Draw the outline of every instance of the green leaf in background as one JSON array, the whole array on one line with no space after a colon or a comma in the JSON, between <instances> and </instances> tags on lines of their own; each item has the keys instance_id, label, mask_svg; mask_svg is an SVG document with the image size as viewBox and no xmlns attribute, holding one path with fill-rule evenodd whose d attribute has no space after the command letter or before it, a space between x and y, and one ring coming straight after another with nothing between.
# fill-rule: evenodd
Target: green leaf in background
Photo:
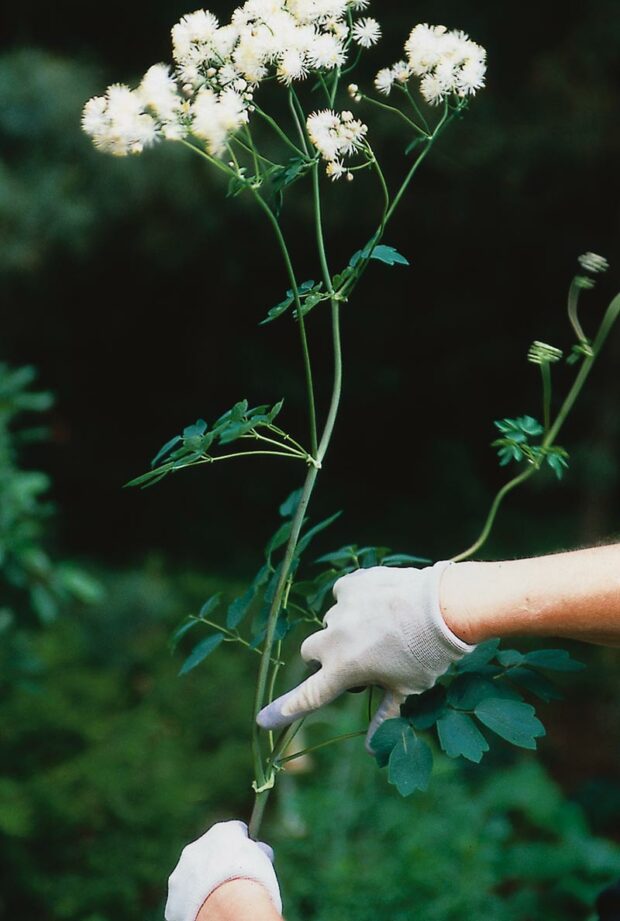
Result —
<instances>
[{"instance_id":1,"label":"green leaf in background","mask_svg":"<svg viewBox=\"0 0 620 921\"><path fill-rule=\"evenodd\" d=\"M183 664L179 672L179 676L183 676L192 670L206 659L224 640L224 635L221 633L216 633L199 642Z\"/></svg>"},{"instance_id":2,"label":"green leaf in background","mask_svg":"<svg viewBox=\"0 0 620 921\"><path fill-rule=\"evenodd\" d=\"M158 466L159 462L179 444L182 443L183 439L181 435L176 435L167 442L159 451L151 461L151 467L153 468Z\"/></svg>"},{"instance_id":3,"label":"green leaf in background","mask_svg":"<svg viewBox=\"0 0 620 921\"><path fill-rule=\"evenodd\" d=\"M502 650L498 651L496 658L503 667L510 667L518 665L522 663L524 659L524 655L515 650L507 649L509 650Z\"/></svg>"},{"instance_id":4,"label":"green leaf in background","mask_svg":"<svg viewBox=\"0 0 620 921\"><path fill-rule=\"evenodd\" d=\"M400 794L405 797L410 795L417 790L425 791L428 787L432 770L433 760L431 751L427 743L418 738L412 727L408 725L401 729L398 740L390 755L388 767L388 781L395 786Z\"/></svg>"},{"instance_id":5,"label":"green leaf in background","mask_svg":"<svg viewBox=\"0 0 620 921\"><path fill-rule=\"evenodd\" d=\"M305 534L302 536L297 545L296 552L296 556L300 557L314 538L314 537L327 528L341 516L342 512L338 512L314 526Z\"/></svg>"},{"instance_id":6,"label":"green leaf in background","mask_svg":"<svg viewBox=\"0 0 620 921\"><path fill-rule=\"evenodd\" d=\"M495 656L499 646L499 639L491 639L477 646L473 652L465 656L455 664L456 670L460 672L473 672L488 664Z\"/></svg>"},{"instance_id":7,"label":"green leaf in background","mask_svg":"<svg viewBox=\"0 0 620 921\"><path fill-rule=\"evenodd\" d=\"M475 708L475 714L482 723L502 738L514 745L535 751L537 738L545 735L545 729L541 722L536 718L534 708L528 704L516 701L496 698L482 700Z\"/></svg>"},{"instance_id":8,"label":"green leaf in background","mask_svg":"<svg viewBox=\"0 0 620 921\"><path fill-rule=\"evenodd\" d=\"M510 681L514 682L534 694L540 699L546 702L554 700L561 700L563 696L557 687L544 675L529 668L517 668L511 670L509 676Z\"/></svg>"},{"instance_id":9,"label":"green leaf in background","mask_svg":"<svg viewBox=\"0 0 620 921\"><path fill-rule=\"evenodd\" d=\"M256 591L254 587L250 586L244 594L234 600L227 609L226 626L232 630L237 628L243 620L250 608L254 599Z\"/></svg>"},{"instance_id":10,"label":"green leaf in background","mask_svg":"<svg viewBox=\"0 0 620 921\"><path fill-rule=\"evenodd\" d=\"M522 700L521 695L514 689L498 681L494 681L482 675L475 673L466 673L457 676L448 689L448 700L451 706L461 710L474 710L481 701L490 698L498 698L516 700Z\"/></svg>"},{"instance_id":11,"label":"green leaf in background","mask_svg":"<svg viewBox=\"0 0 620 921\"><path fill-rule=\"evenodd\" d=\"M280 516L284 518L292 518L296 511L303 492L301 488L292 492L280 506L279 511Z\"/></svg>"},{"instance_id":12,"label":"green leaf in background","mask_svg":"<svg viewBox=\"0 0 620 921\"><path fill-rule=\"evenodd\" d=\"M222 595L222 593L218 592L209 598L201 607L199 615L202 618L206 618L210 616L220 603Z\"/></svg>"},{"instance_id":13,"label":"green leaf in background","mask_svg":"<svg viewBox=\"0 0 620 921\"><path fill-rule=\"evenodd\" d=\"M543 650L539 650L528 653L524 656L523 663L533 667L552 670L570 672L582 671L585 667L584 664L572 658L566 650L560 649L547 649Z\"/></svg>"},{"instance_id":14,"label":"green leaf in background","mask_svg":"<svg viewBox=\"0 0 620 921\"><path fill-rule=\"evenodd\" d=\"M292 530L292 521L289 520L283 523L269 540L265 548L265 555L268 561L270 560L273 553L287 542Z\"/></svg>"},{"instance_id":15,"label":"green leaf in background","mask_svg":"<svg viewBox=\"0 0 620 921\"><path fill-rule=\"evenodd\" d=\"M410 695L402 706L401 711L413 725L416 729L423 730L430 729L444 713L447 705L446 690L442 685L437 685L422 694Z\"/></svg>"},{"instance_id":16,"label":"green leaf in background","mask_svg":"<svg viewBox=\"0 0 620 921\"><path fill-rule=\"evenodd\" d=\"M405 731L409 726L408 720L401 718L395 718L384 721L379 727L370 740L371 747L379 767L383 767L387 766L392 751L401 737L401 733Z\"/></svg>"},{"instance_id":17,"label":"green leaf in background","mask_svg":"<svg viewBox=\"0 0 620 921\"><path fill-rule=\"evenodd\" d=\"M170 647L173 652L182 638L195 626L200 623L200 619L192 616L183 621L179 627L172 633L170 640Z\"/></svg>"},{"instance_id":18,"label":"green leaf in background","mask_svg":"<svg viewBox=\"0 0 620 921\"><path fill-rule=\"evenodd\" d=\"M388 566L425 566L432 563L431 559L414 556L407 554L388 554L381 560L381 565Z\"/></svg>"},{"instance_id":19,"label":"green leaf in background","mask_svg":"<svg viewBox=\"0 0 620 921\"><path fill-rule=\"evenodd\" d=\"M377 260L390 266L397 265L402 265L409 266L410 262L393 247L384 244L380 244L372 248L368 246L354 254L349 263L350 268L356 268L359 263L365 259Z\"/></svg>"},{"instance_id":20,"label":"green leaf in background","mask_svg":"<svg viewBox=\"0 0 620 921\"><path fill-rule=\"evenodd\" d=\"M455 758L461 756L475 763L479 763L485 752L489 750L489 746L486 740L470 716L455 710L449 710L437 721L437 730L441 747L450 758Z\"/></svg>"}]
</instances>

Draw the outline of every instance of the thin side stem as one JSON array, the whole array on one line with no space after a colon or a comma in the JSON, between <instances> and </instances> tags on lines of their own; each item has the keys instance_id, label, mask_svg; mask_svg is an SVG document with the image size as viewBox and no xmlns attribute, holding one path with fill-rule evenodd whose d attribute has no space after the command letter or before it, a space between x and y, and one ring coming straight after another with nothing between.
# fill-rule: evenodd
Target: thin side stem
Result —
<instances>
[{"instance_id":1,"label":"thin side stem","mask_svg":"<svg viewBox=\"0 0 620 921\"><path fill-rule=\"evenodd\" d=\"M407 116L403 111L395 106L389 105L362 93L362 99L380 108L395 114L405 121L409 127L413 128L416 132L426 138L430 137L428 130L424 130L409 118Z\"/></svg>"},{"instance_id":2,"label":"thin side stem","mask_svg":"<svg viewBox=\"0 0 620 921\"><path fill-rule=\"evenodd\" d=\"M479 537L468 549L452 558L452 562L460 562L474 555L486 542L492 530L499 509L505 497L516 488L526 481L536 472L536 468L532 466L527 469L504 485L495 496L482 531Z\"/></svg>"},{"instance_id":3,"label":"thin side stem","mask_svg":"<svg viewBox=\"0 0 620 921\"><path fill-rule=\"evenodd\" d=\"M297 311L297 317L301 341L307 392L310 427L310 439L312 456L316 458L317 438L316 404L314 393L313 375L305 326L305 322L302 313L298 284L287 245L278 221L269 206L258 192L251 189L259 205L270 221L282 253L293 292Z\"/></svg>"},{"instance_id":4,"label":"thin side stem","mask_svg":"<svg viewBox=\"0 0 620 921\"><path fill-rule=\"evenodd\" d=\"M551 367L549 362L545 361L540 364L543 390L543 423L545 434L549 431L551 420L551 406L552 392Z\"/></svg>"},{"instance_id":5,"label":"thin side stem","mask_svg":"<svg viewBox=\"0 0 620 921\"><path fill-rule=\"evenodd\" d=\"M291 755L278 759L277 764L282 765L323 748L334 744L363 736L368 732L365 729L344 734L330 739L318 744L299 751Z\"/></svg>"},{"instance_id":6,"label":"thin side stem","mask_svg":"<svg viewBox=\"0 0 620 921\"><path fill-rule=\"evenodd\" d=\"M612 328L620 315L620 293L612 301L607 309L592 347L593 356L586 356L568 394L561 407L555 420L543 437L542 448L552 447L582 390L597 358ZM479 551L489 537L502 501L513 489L525 482L538 470L540 466L531 466L500 489L495 498L480 536L472 546L462 553L452 558L454 562L465 560Z\"/></svg>"},{"instance_id":7,"label":"thin side stem","mask_svg":"<svg viewBox=\"0 0 620 921\"><path fill-rule=\"evenodd\" d=\"M285 132L280 127L275 120L254 103L256 113L265 120L287 146L297 155L305 158L304 152L294 144Z\"/></svg>"}]
</instances>

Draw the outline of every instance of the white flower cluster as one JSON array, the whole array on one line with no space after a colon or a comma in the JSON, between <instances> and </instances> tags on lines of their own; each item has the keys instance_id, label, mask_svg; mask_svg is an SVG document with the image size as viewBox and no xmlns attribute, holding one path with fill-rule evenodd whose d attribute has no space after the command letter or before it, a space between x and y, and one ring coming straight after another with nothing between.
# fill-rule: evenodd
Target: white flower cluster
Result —
<instances>
[{"instance_id":1,"label":"white flower cluster","mask_svg":"<svg viewBox=\"0 0 620 921\"><path fill-rule=\"evenodd\" d=\"M431 26L427 24L418 24L412 31L405 45L406 59L398 62L392 67L383 69L376 75L375 86L379 92L388 95L395 83L406 84L413 76L420 77L420 91L424 99L431 105L437 105L453 93L462 97L474 94L485 85L486 63L486 50L460 31L448 31L445 26Z\"/></svg>"},{"instance_id":2,"label":"white flower cluster","mask_svg":"<svg viewBox=\"0 0 620 921\"><path fill-rule=\"evenodd\" d=\"M303 79L311 72L332 70L346 63L348 49L352 41L365 49L376 43L381 35L379 24L369 17L361 17L349 25L350 15L365 10L370 0L247 0L233 12L230 22L222 26L209 10L198 10L183 17L172 29L174 74L163 64L152 66L136 91L122 85L110 86L105 96L90 100L84 110L83 127L100 149L118 155L137 153L160 138L178 140L192 134L204 140L211 155L222 155L230 136L246 123L252 110L253 96L261 81L274 75L285 85Z\"/></svg>"},{"instance_id":3,"label":"white flower cluster","mask_svg":"<svg viewBox=\"0 0 620 921\"><path fill-rule=\"evenodd\" d=\"M351 112L336 113L331 110L323 110L310 115L307 120L307 127L308 135L312 143L327 163L326 172L335 181L345 175L352 180L352 174L342 162L343 157L352 155L362 149L367 131L367 126L355 118Z\"/></svg>"}]
</instances>

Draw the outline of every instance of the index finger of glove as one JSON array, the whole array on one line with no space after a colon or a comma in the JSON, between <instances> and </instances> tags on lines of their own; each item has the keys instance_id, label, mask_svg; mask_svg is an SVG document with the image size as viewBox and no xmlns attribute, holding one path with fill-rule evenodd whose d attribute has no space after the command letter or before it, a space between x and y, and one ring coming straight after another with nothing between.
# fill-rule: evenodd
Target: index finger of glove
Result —
<instances>
[{"instance_id":1,"label":"index finger of glove","mask_svg":"<svg viewBox=\"0 0 620 921\"><path fill-rule=\"evenodd\" d=\"M269 730L283 728L334 700L347 689L338 680L334 679L326 669L321 669L303 682L299 686L282 696L266 707L258 714L257 721L261 728Z\"/></svg>"}]
</instances>

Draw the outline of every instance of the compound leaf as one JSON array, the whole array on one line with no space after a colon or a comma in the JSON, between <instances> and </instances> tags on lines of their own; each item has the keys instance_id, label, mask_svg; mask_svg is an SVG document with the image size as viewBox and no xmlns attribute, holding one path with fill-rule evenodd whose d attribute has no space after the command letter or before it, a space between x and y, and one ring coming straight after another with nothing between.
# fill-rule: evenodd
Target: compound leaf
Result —
<instances>
[{"instance_id":1,"label":"compound leaf","mask_svg":"<svg viewBox=\"0 0 620 921\"><path fill-rule=\"evenodd\" d=\"M537 749L535 739L545 735L545 729L541 722L536 718L534 708L528 704L516 701L497 698L487 698L477 705L474 712L478 719L488 728L513 745L533 750Z\"/></svg>"},{"instance_id":2,"label":"compound leaf","mask_svg":"<svg viewBox=\"0 0 620 921\"><path fill-rule=\"evenodd\" d=\"M221 644L225 636L221 633L215 633L198 643L183 664L179 672L179 676L185 675L201 663Z\"/></svg>"},{"instance_id":3,"label":"compound leaf","mask_svg":"<svg viewBox=\"0 0 620 921\"><path fill-rule=\"evenodd\" d=\"M427 743L418 738L411 725L401 729L399 738L390 755L388 766L388 781L395 786L400 794L405 797L410 795L417 790L425 791L428 787L432 770L433 760L431 751Z\"/></svg>"},{"instance_id":4,"label":"compound leaf","mask_svg":"<svg viewBox=\"0 0 620 921\"><path fill-rule=\"evenodd\" d=\"M455 710L449 710L437 721L437 730L441 746L450 759L462 756L471 761L476 763L480 762L485 752L489 750L489 746L486 740L470 716Z\"/></svg>"}]
</instances>

